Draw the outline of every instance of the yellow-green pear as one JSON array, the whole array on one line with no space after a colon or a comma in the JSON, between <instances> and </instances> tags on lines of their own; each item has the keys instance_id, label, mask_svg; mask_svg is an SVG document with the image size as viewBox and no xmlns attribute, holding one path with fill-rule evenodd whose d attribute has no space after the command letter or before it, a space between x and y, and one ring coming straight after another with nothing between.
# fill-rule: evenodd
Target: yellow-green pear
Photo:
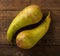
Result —
<instances>
[{"instance_id":1,"label":"yellow-green pear","mask_svg":"<svg viewBox=\"0 0 60 56\"><path fill-rule=\"evenodd\" d=\"M8 41L12 42L11 41L12 39L14 34L20 29L26 26L34 24L38 22L42 19L42 13L40 8L38 7L40 6L35 5L32 5L28 6L21 11L14 19L10 25L7 32L7 37Z\"/></svg>"},{"instance_id":2,"label":"yellow-green pear","mask_svg":"<svg viewBox=\"0 0 60 56\"><path fill-rule=\"evenodd\" d=\"M41 38L45 35L49 28L51 20L50 15L50 11L48 15L46 18L43 22L42 24L41 24L37 27L33 29L29 30L25 30L19 33L16 38L16 43L18 47L25 49L29 49L33 47Z\"/></svg>"}]
</instances>

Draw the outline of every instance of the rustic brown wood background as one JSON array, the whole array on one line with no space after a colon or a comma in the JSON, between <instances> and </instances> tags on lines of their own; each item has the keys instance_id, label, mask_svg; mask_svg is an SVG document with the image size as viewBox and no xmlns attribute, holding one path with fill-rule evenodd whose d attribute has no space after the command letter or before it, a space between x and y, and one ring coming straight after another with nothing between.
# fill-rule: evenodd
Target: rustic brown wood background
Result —
<instances>
[{"instance_id":1,"label":"rustic brown wood background","mask_svg":"<svg viewBox=\"0 0 60 56\"><path fill-rule=\"evenodd\" d=\"M0 56L60 56L60 0L0 0ZM39 5L44 12L52 11L51 12L51 16L52 20L50 28L46 35L36 44L37 45L32 48L33 49L27 50L25 50L21 49L16 46L12 46L11 43L10 45L6 39L6 32L8 28L8 27L13 19L19 12L20 11L25 7L31 4L35 4Z\"/></svg>"}]
</instances>

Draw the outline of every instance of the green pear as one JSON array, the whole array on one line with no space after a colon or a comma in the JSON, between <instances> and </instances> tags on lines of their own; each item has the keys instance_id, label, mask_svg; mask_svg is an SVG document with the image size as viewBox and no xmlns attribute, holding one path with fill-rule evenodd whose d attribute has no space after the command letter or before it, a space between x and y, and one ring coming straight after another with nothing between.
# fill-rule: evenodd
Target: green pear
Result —
<instances>
[{"instance_id":1,"label":"green pear","mask_svg":"<svg viewBox=\"0 0 60 56\"><path fill-rule=\"evenodd\" d=\"M28 30L25 30L19 33L16 38L16 43L18 47L25 49L29 49L33 47L41 38L45 35L49 28L51 20L50 15L50 11L48 15L46 18L43 22L43 23L36 27L36 28Z\"/></svg>"},{"instance_id":2,"label":"green pear","mask_svg":"<svg viewBox=\"0 0 60 56\"><path fill-rule=\"evenodd\" d=\"M38 22L42 19L42 13L40 8L38 7L40 6L35 5L32 5L28 6L21 11L14 19L10 25L7 32L7 37L8 41L12 42L11 41L12 39L14 34L20 29L26 26L34 24Z\"/></svg>"}]
</instances>

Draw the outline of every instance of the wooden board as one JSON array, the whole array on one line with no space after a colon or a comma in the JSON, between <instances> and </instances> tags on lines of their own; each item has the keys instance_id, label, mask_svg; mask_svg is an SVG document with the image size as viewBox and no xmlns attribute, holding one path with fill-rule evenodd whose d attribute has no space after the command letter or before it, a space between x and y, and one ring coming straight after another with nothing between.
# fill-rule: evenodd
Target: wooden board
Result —
<instances>
[{"instance_id":1,"label":"wooden board","mask_svg":"<svg viewBox=\"0 0 60 56\"><path fill-rule=\"evenodd\" d=\"M38 1L34 0L0 0L0 56L60 56L60 0L36 0ZM52 19L50 28L46 35L36 44L36 47L35 45L32 49L28 50L25 50L21 49L14 45L13 47L11 43L10 45L6 38L6 34L8 27L9 26L11 22L20 11L27 6L31 4L35 4L40 6L42 10L43 13L47 13L49 10L51 13L51 17Z\"/></svg>"}]
</instances>

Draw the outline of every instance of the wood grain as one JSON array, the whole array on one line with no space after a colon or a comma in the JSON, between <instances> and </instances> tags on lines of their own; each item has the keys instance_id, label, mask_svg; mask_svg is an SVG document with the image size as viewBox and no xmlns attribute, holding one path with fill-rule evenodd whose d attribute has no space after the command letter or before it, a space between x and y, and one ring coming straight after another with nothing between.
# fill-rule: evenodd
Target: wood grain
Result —
<instances>
[{"instance_id":1,"label":"wood grain","mask_svg":"<svg viewBox=\"0 0 60 56\"><path fill-rule=\"evenodd\" d=\"M28 50L24 50L19 48L15 46L16 47L12 46L2 45L0 47L1 48L0 51L0 56L59 56L60 54L60 46L38 46L38 45L33 48ZM5 51L4 52L4 50L5 50Z\"/></svg>"},{"instance_id":2,"label":"wood grain","mask_svg":"<svg viewBox=\"0 0 60 56\"><path fill-rule=\"evenodd\" d=\"M0 10L2 11L7 10L5 11L10 10L20 10L27 6L28 4L29 6L29 0L0 0Z\"/></svg>"},{"instance_id":3,"label":"wood grain","mask_svg":"<svg viewBox=\"0 0 60 56\"><path fill-rule=\"evenodd\" d=\"M31 0L31 4L37 4L38 5L43 9L56 10L60 10L60 0L55 1L57 0L40 0L34 1L36 0Z\"/></svg>"}]
</instances>

